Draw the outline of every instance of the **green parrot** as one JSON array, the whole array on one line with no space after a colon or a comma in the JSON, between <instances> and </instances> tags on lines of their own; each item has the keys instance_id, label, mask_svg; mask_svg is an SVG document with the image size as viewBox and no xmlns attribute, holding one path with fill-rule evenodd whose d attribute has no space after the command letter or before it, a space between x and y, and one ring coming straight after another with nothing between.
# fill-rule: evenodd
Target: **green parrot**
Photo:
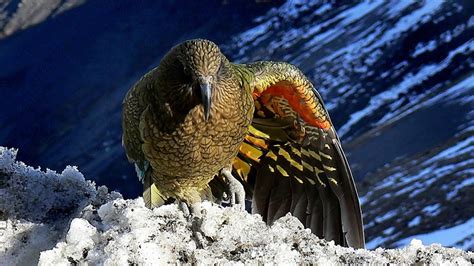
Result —
<instances>
[{"instance_id":1,"label":"green parrot","mask_svg":"<svg viewBox=\"0 0 474 266\"><path fill-rule=\"evenodd\" d=\"M147 73L127 92L123 104L123 143L127 156L135 165L139 178L144 184L143 198L147 207L152 208L174 200L190 206L205 199L220 202L225 194L232 205L245 206L245 200L251 201L251 212L260 214L268 224L290 212L316 235L339 244L356 248L364 248L364 235L361 211L355 183L338 137L320 96L306 76L296 67L288 63L264 61L246 64L236 64L229 61L222 53L216 44L208 40L196 39L183 42L172 48L163 58L158 66Z\"/></svg>"}]
</instances>

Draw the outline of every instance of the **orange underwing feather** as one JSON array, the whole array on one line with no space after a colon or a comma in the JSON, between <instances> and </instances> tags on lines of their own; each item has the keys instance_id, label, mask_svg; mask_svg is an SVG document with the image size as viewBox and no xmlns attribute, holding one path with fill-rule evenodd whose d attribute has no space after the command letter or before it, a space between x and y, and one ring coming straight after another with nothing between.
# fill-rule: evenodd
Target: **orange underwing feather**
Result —
<instances>
[{"instance_id":1,"label":"orange underwing feather","mask_svg":"<svg viewBox=\"0 0 474 266\"><path fill-rule=\"evenodd\" d=\"M303 93L306 91L302 90L302 93L298 90L291 84L287 82L280 82L276 84L269 87L264 91L260 94L254 92L254 99L259 99L265 105L271 100L271 96L280 96L285 98L288 102L294 111L298 113L303 120L309 125L323 129L329 129L331 126L330 122L324 118L318 117L318 111L316 108L316 104L314 100L309 93Z\"/></svg>"}]
</instances>

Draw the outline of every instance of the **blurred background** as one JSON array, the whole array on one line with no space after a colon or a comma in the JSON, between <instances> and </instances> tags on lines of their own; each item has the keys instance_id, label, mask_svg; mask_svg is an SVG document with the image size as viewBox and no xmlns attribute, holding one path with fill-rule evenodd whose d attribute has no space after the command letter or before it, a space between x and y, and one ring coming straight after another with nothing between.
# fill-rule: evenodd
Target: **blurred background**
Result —
<instances>
[{"instance_id":1,"label":"blurred background","mask_svg":"<svg viewBox=\"0 0 474 266\"><path fill-rule=\"evenodd\" d=\"M121 145L121 102L126 92L139 77L158 64L164 53L177 43L192 38L206 38L218 43L228 58L236 62L275 60L291 62L301 68L313 82L323 97L342 140L354 173L362 200L368 247L397 247L407 244L414 236L426 244L437 242L474 251L474 0L443 1L437 0L415 1L402 0L340 1L222 1L66 0L0 0L0 145L19 149L18 159L32 166L61 170L67 165L77 165L87 178L120 192L129 199L141 195L142 185L138 182L133 166L128 163Z\"/></svg>"}]
</instances>

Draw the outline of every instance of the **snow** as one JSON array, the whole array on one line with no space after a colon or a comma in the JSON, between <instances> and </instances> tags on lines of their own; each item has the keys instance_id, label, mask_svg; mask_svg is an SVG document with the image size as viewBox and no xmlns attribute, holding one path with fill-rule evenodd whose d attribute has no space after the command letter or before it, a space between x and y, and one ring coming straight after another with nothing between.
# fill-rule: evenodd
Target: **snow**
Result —
<instances>
[{"instance_id":1,"label":"snow","mask_svg":"<svg viewBox=\"0 0 474 266\"><path fill-rule=\"evenodd\" d=\"M437 48L437 44L435 40L431 40L427 43L418 43L416 47L415 46L415 50L411 56L414 57L416 57L428 51L432 51L436 49Z\"/></svg>"},{"instance_id":2,"label":"snow","mask_svg":"<svg viewBox=\"0 0 474 266\"><path fill-rule=\"evenodd\" d=\"M422 211L430 216L435 216L439 214L441 205L438 203L430 205L429 205L423 208Z\"/></svg>"},{"instance_id":3,"label":"snow","mask_svg":"<svg viewBox=\"0 0 474 266\"><path fill-rule=\"evenodd\" d=\"M418 97L421 99L410 99L414 103L408 108L404 108L402 112L390 112L377 122L378 125L382 124L392 119L399 119L418 110L427 106L431 106L440 102L451 102L455 101L460 103L464 103L471 104L472 102L466 102L471 97L474 86L474 75L469 75L457 83L454 84L446 90L434 95L426 95L422 94ZM463 53L474 49L474 42L470 41L463 45L458 49L458 52L463 50L461 49L466 49ZM392 106L391 106L392 111L397 109ZM425 97L427 99L420 100Z\"/></svg>"},{"instance_id":4,"label":"snow","mask_svg":"<svg viewBox=\"0 0 474 266\"><path fill-rule=\"evenodd\" d=\"M396 196L411 192L409 196L413 197L425 191L435 182L439 179L457 172L464 167L474 163L474 158L451 164L440 166L436 164L437 161L428 160L422 163L425 168L416 174L409 176L402 177L400 181L400 174L391 175L387 177L387 182L384 182L376 188L383 188L393 186L396 184L396 186L402 188L392 195ZM450 192L446 196L449 201L449 196L455 196L459 190L466 186L473 184L468 179L459 184ZM461 154L467 153L471 150L463 149L459 151L458 156ZM386 213L383 217L387 215Z\"/></svg>"},{"instance_id":5,"label":"snow","mask_svg":"<svg viewBox=\"0 0 474 266\"><path fill-rule=\"evenodd\" d=\"M392 218L396 216L394 215L397 215L397 211L396 210L392 210L386 213L383 216L377 217L375 219L378 223L379 221L379 223Z\"/></svg>"},{"instance_id":6,"label":"snow","mask_svg":"<svg viewBox=\"0 0 474 266\"><path fill-rule=\"evenodd\" d=\"M383 237L379 236L366 243L366 248L369 249L375 249L381 245L382 244L386 242L388 238L387 237Z\"/></svg>"},{"instance_id":7,"label":"snow","mask_svg":"<svg viewBox=\"0 0 474 266\"><path fill-rule=\"evenodd\" d=\"M40 23L52 16L54 16L83 4L86 0L69 0L65 1L55 0L22 0L18 5L14 13L11 14L1 9L5 7L0 6L0 12L5 12L4 18L9 20L3 21L3 17L0 17L0 38L10 35L18 31ZM3 28L1 24L5 24Z\"/></svg>"},{"instance_id":8,"label":"snow","mask_svg":"<svg viewBox=\"0 0 474 266\"><path fill-rule=\"evenodd\" d=\"M467 236L474 234L474 218L473 218L463 223L453 227L447 228L424 234L415 235L405 239L401 240L397 244L402 246L407 244L413 239L417 239L421 240L425 244L440 243L445 246L455 246L458 242L462 240Z\"/></svg>"},{"instance_id":9,"label":"snow","mask_svg":"<svg viewBox=\"0 0 474 266\"><path fill-rule=\"evenodd\" d=\"M272 21L268 21L264 23L248 30L240 34L240 35L236 41L242 44L242 45L253 40L254 42L256 38L260 36L268 33L271 27L272 23ZM241 53L244 54L244 52Z\"/></svg>"},{"instance_id":10,"label":"snow","mask_svg":"<svg viewBox=\"0 0 474 266\"><path fill-rule=\"evenodd\" d=\"M388 42L392 41L396 39L404 32L410 30L414 30L417 24L425 22L441 7L444 1L440 0L433 0L429 1L424 1L422 4L423 6L407 16L403 16L397 23L383 34L369 49L374 49L383 45Z\"/></svg>"},{"instance_id":11,"label":"snow","mask_svg":"<svg viewBox=\"0 0 474 266\"><path fill-rule=\"evenodd\" d=\"M72 219L80 215L81 211L88 205L100 205L106 201L120 197L120 194L114 192L108 193L107 188L103 187L96 188L94 183L86 180L76 167L69 166L60 174L48 169L44 171L33 168L15 160L17 150L0 147L0 219L2 214L6 215L4 224L6 225L1 238L3 248L0 252L0 260L7 265L25 265L36 264L41 251L53 248L64 236Z\"/></svg>"},{"instance_id":12,"label":"snow","mask_svg":"<svg viewBox=\"0 0 474 266\"><path fill-rule=\"evenodd\" d=\"M386 229L383 231L384 236L385 235L390 235L394 232L395 228L396 227L390 227Z\"/></svg>"},{"instance_id":13,"label":"snow","mask_svg":"<svg viewBox=\"0 0 474 266\"><path fill-rule=\"evenodd\" d=\"M394 5L393 4L388 12L388 17L391 18L396 18L400 13L401 12L406 9L410 6L417 2L412 0L412 1L406 0L408 1L396 1Z\"/></svg>"},{"instance_id":14,"label":"snow","mask_svg":"<svg viewBox=\"0 0 474 266\"><path fill-rule=\"evenodd\" d=\"M457 196L459 191L463 188L469 186L473 186L474 184L474 174L471 170L471 177L464 180L460 183L455 186L446 196L446 200L450 200Z\"/></svg>"},{"instance_id":15,"label":"snow","mask_svg":"<svg viewBox=\"0 0 474 266\"><path fill-rule=\"evenodd\" d=\"M408 224L408 227L414 227L420 224L421 220L421 217L419 216L417 216L411 220Z\"/></svg>"},{"instance_id":16,"label":"snow","mask_svg":"<svg viewBox=\"0 0 474 266\"><path fill-rule=\"evenodd\" d=\"M209 202L200 203L195 216L186 217L176 204L167 205L151 210L145 207L142 198L125 200L116 192L109 193L105 187L96 188L95 184L89 181L74 167L68 167L60 174L50 170L35 169L15 160L17 150L0 147L0 210L7 213L6 220L0 224L2 245L5 249L0 250L0 261L7 265L17 264L60 265L78 264L83 265L110 265L188 263L211 264L261 264L265 263L280 264L292 264L311 263L324 265L347 264L376 264L399 263L410 264L421 261L428 263L455 263L468 265L474 261L474 253L453 249L444 248L439 245L425 246L416 241L401 249L356 250L337 246L333 243L318 239L295 218L289 215L283 217L268 227L259 215L252 215L237 208L225 208Z\"/></svg>"},{"instance_id":17,"label":"snow","mask_svg":"<svg viewBox=\"0 0 474 266\"><path fill-rule=\"evenodd\" d=\"M448 89L438 94L434 95L428 95L428 97L426 100L412 100L413 104L407 108L402 109L402 111L395 112L391 112L387 113L384 117L377 122L377 124L381 124L385 123L390 120L395 119L399 119L420 109L425 107L434 105L440 102L451 102L455 101L460 103L464 102L466 98L469 98L469 95L472 95L474 87L474 75L469 75L462 80L457 83L453 85ZM422 94L420 98L427 96Z\"/></svg>"},{"instance_id":18,"label":"snow","mask_svg":"<svg viewBox=\"0 0 474 266\"><path fill-rule=\"evenodd\" d=\"M417 72L406 75L400 83L385 91L373 96L370 100L368 106L352 114L349 119L338 131L339 135L343 136L349 132L357 123L367 116L373 113L384 105L397 100L401 94L408 92L414 86L420 84L429 77L434 75L448 66L456 55L470 51L474 49L474 40L470 40L451 51L450 51L447 57L437 64L432 64L424 66ZM391 119L394 115L393 113L389 113L376 123L381 124L386 122Z\"/></svg>"},{"instance_id":19,"label":"snow","mask_svg":"<svg viewBox=\"0 0 474 266\"><path fill-rule=\"evenodd\" d=\"M471 191L474 186L474 172L471 167L474 165L473 150L472 126L455 135L455 141L450 141L427 154L403 164L392 166L384 178L374 183L371 188L362 198L362 209L366 210L364 217L366 224L366 231L371 232L371 238L367 244L367 248L375 248L379 246L390 247L406 246L412 238L420 239L429 244L439 242L444 245L473 250L474 246L474 230L466 225L460 226L467 230L449 231L445 234L441 234L446 229L438 230L430 225L436 224L444 228L456 226L472 218L470 211L470 205L465 206L466 211L460 211L460 214L465 213L464 217L456 218L446 223L446 216L452 216L450 204L469 204L466 195L470 195ZM411 204L403 201L408 197L415 199ZM458 93L465 86L459 86L452 93ZM456 241L446 238L447 234L452 234ZM424 239L431 236L436 237L432 242ZM400 202L392 204L387 201L393 201Z\"/></svg>"},{"instance_id":20,"label":"snow","mask_svg":"<svg viewBox=\"0 0 474 266\"><path fill-rule=\"evenodd\" d=\"M466 139L457 143L457 144L442 151L425 163L431 163L435 161L443 158L444 159L448 159L453 158L457 155L462 151L466 153L474 153L474 136L471 136Z\"/></svg>"},{"instance_id":21,"label":"snow","mask_svg":"<svg viewBox=\"0 0 474 266\"><path fill-rule=\"evenodd\" d=\"M383 1L373 1L369 2L363 2L342 12L335 17L321 24L317 24L314 26L301 32L305 39L309 39L304 45L304 49L308 51L316 51L325 44L341 36L346 31L345 27L361 19L368 14L384 3ZM357 51L362 42L357 42L352 44L338 52L330 55L330 57L320 61L330 61L339 54L343 54L349 51ZM295 62L301 61L310 54L303 55L295 58ZM337 24L333 26L328 30L321 32L321 30L334 23L337 22ZM361 40L365 43L370 40ZM375 36L373 33L371 36Z\"/></svg>"},{"instance_id":22,"label":"snow","mask_svg":"<svg viewBox=\"0 0 474 266\"><path fill-rule=\"evenodd\" d=\"M76 261L83 257L84 253L84 250L88 250L92 249L97 241L97 229L91 225L87 220L76 218L71 222L69 230L66 237L66 241L67 245L62 243L57 244L55 249L42 252L39 261L39 265L54 265L67 264L72 260ZM68 258L64 258L60 256L59 250L68 254L69 254Z\"/></svg>"}]
</instances>

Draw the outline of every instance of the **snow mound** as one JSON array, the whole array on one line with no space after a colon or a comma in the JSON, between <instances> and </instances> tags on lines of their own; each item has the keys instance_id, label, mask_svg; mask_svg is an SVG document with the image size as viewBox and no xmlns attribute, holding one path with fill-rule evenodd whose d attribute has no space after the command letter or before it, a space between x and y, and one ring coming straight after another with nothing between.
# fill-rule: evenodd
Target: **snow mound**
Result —
<instances>
[{"instance_id":1,"label":"snow mound","mask_svg":"<svg viewBox=\"0 0 474 266\"><path fill-rule=\"evenodd\" d=\"M380 248L373 251L339 247L330 242L318 239L295 218L289 215L282 218L269 227L264 223L259 215L252 215L235 208L224 208L208 202L200 203L198 217L186 218L177 205L168 205L152 210L146 208L142 199L125 200L117 193L109 193L105 187L96 188L92 182L88 181L73 167L67 167L61 175L49 170L45 172L15 161L16 151L0 147L0 212L4 213L4 231L0 233L0 240L4 249L0 250L0 260L9 264L30 264L49 265L66 264L110 265L182 263L214 264L219 263L268 263L287 264L306 263L325 264L355 263L359 264L380 263L424 263L469 265L474 263L474 253L436 245L424 246L419 240L412 241L406 248L386 250Z\"/></svg>"},{"instance_id":2,"label":"snow mound","mask_svg":"<svg viewBox=\"0 0 474 266\"><path fill-rule=\"evenodd\" d=\"M69 166L60 174L46 168L45 172L26 165L21 162L16 161L17 150L0 147L0 261L2 265L27 265L36 264L39 258L40 252L54 247L57 242L61 241L68 230L71 220L76 217L80 217L82 210L89 206L100 206L111 200L121 197L117 192L109 193L106 187L97 188L93 182L85 180L84 176L74 167Z\"/></svg>"}]
</instances>

